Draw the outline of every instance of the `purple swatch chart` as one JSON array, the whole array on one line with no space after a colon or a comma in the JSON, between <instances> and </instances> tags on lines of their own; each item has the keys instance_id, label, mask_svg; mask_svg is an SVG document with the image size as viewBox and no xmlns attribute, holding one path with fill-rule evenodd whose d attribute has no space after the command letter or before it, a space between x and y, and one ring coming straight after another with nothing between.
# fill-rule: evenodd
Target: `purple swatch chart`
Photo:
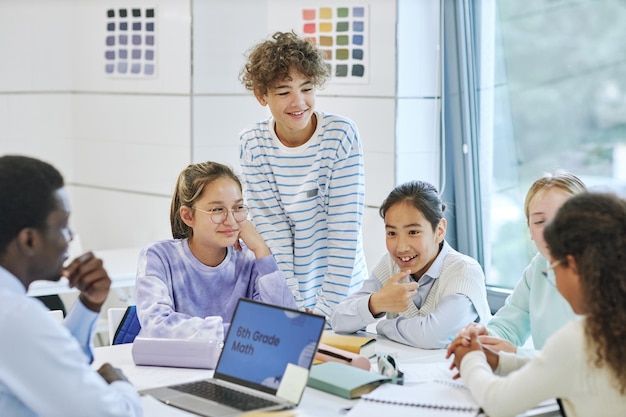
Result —
<instances>
[{"instance_id":1,"label":"purple swatch chart","mask_svg":"<svg viewBox=\"0 0 626 417\"><path fill-rule=\"evenodd\" d=\"M327 61L331 67L332 81L346 83L365 83L369 82L368 63L368 8L366 4L357 6L327 7L308 7L302 9L303 34L316 44L324 53Z\"/></svg>"},{"instance_id":2,"label":"purple swatch chart","mask_svg":"<svg viewBox=\"0 0 626 417\"><path fill-rule=\"evenodd\" d=\"M124 77L155 78L156 72L156 7L148 8L111 8L106 11L107 18L106 23L105 48L104 54L105 62L105 74L109 76Z\"/></svg>"}]
</instances>

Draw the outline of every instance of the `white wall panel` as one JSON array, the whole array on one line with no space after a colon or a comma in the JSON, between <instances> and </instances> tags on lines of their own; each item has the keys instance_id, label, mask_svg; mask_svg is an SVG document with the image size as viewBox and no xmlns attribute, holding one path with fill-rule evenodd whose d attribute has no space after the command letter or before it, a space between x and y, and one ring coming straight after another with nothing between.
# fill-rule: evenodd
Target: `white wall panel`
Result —
<instances>
[{"instance_id":1,"label":"white wall panel","mask_svg":"<svg viewBox=\"0 0 626 417\"><path fill-rule=\"evenodd\" d=\"M7 96L7 125L6 132L9 137L16 141L27 140L37 140L44 144L49 143L49 139L68 139L71 131L71 96L67 94L16 94Z\"/></svg>"},{"instance_id":2,"label":"white wall panel","mask_svg":"<svg viewBox=\"0 0 626 417\"><path fill-rule=\"evenodd\" d=\"M261 106L251 93L247 95L232 96L212 95L194 96L193 101L193 162L197 162L210 160L226 164L232 167L236 172L240 172L239 163L239 133L245 127L270 116L269 112L266 107Z\"/></svg>"},{"instance_id":3,"label":"white wall panel","mask_svg":"<svg viewBox=\"0 0 626 417\"><path fill-rule=\"evenodd\" d=\"M9 122L10 118L9 111L9 104L11 95L7 94L0 94L0 152L2 152L3 146L12 141L10 140L9 133Z\"/></svg>"},{"instance_id":4,"label":"white wall panel","mask_svg":"<svg viewBox=\"0 0 626 417\"><path fill-rule=\"evenodd\" d=\"M240 175L241 171L239 161L239 148L231 146L229 147L219 147L212 146L208 147L197 147L194 152L193 163L209 161L219 162L228 166L234 170L236 174Z\"/></svg>"},{"instance_id":5,"label":"white wall panel","mask_svg":"<svg viewBox=\"0 0 626 417\"><path fill-rule=\"evenodd\" d=\"M239 73L246 61L245 52L255 44L265 38L267 29L267 23L265 17L267 13L267 1L251 0L226 1L222 0L193 0L193 33L194 59L193 90L195 94L219 94L246 93L238 78Z\"/></svg>"},{"instance_id":6,"label":"white wall panel","mask_svg":"<svg viewBox=\"0 0 626 417\"><path fill-rule=\"evenodd\" d=\"M365 176L366 189L365 200L365 204L378 207L395 185L395 161L396 155L388 153L364 152Z\"/></svg>"},{"instance_id":7,"label":"white wall panel","mask_svg":"<svg viewBox=\"0 0 626 417\"><path fill-rule=\"evenodd\" d=\"M74 0L74 34L72 46L74 59L74 89L82 91L126 92L149 93L171 93L188 94L191 89L191 17L190 2L175 0L137 0L130 3L118 0L104 1L90 1ZM157 74L156 78L107 76L105 72L104 48L106 35L107 9L113 9L135 7L142 8L155 6L155 25Z\"/></svg>"},{"instance_id":8,"label":"white wall panel","mask_svg":"<svg viewBox=\"0 0 626 417\"><path fill-rule=\"evenodd\" d=\"M41 158L53 164L71 178L73 174L73 161L74 157L71 140L71 96L67 94L9 94L3 96L3 106L5 113L0 119L5 118L1 128L0 143L0 153L16 153Z\"/></svg>"},{"instance_id":9,"label":"white wall panel","mask_svg":"<svg viewBox=\"0 0 626 417\"><path fill-rule=\"evenodd\" d=\"M150 145L127 143L116 143L79 141L75 145L76 155L81 155L75 159L76 184L96 186L143 193L154 193L162 195L170 195L179 172L189 163L190 147L182 147L159 145Z\"/></svg>"},{"instance_id":10,"label":"white wall panel","mask_svg":"<svg viewBox=\"0 0 626 417\"><path fill-rule=\"evenodd\" d=\"M112 143L128 143L152 145L160 145L189 146L191 131L191 99L187 96L165 96L113 94L81 94L73 96L72 118L73 122L73 137L78 141L100 141Z\"/></svg>"},{"instance_id":11,"label":"white wall panel","mask_svg":"<svg viewBox=\"0 0 626 417\"><path fill-rule=\"evenodd\" d=\"M66 182L72 181L73 173L73 167L74 155L72 151L72 143L70 139L61 140L57 140L53 143L44 143L40 140L28 139L22 139L22 142L10 142L0 141L0 155L11 154L28 156L41 159L51 164L62 173Z\"/></svg>"},{"instance_id":12,"label":"white wall panel","mask_svg":"<svg viewBox=\"0 0 626 417\"><path fill-rule=\"evenodd\" d=\"M71 89L72 71L72 50L66 46L72 42L72 10L73 2L68 0L2 0L0 6L0 91L62 91Z\"/></svg>"},{"instance_id":13,"label":"white wall panel","mask_svg":"<svg viewBox=\"0 0 626 417\"><path fill-rule=\"evenodd\" d=\"M80 236L83 250L124 248L129 247L141 247L153 241L171 238L169 219L170 196L153 196L109 190L95 189L76 186L70 188L70 201L73 210L70 222L75 230Z\"/></svg>"},{"instance_id":14,"label":"white wall panel","mask_svg":"<svg viewBox=\"0 0 626 417\"><path fill-rule=\"evenodd\" d=\"M440 189L439 162L439 153L433 152L408 152L397 155L397 183L400 184L408 181L417 180L427 181L433 185L439 190Z\"/></svg>"},{"instance_id":15,"label":"white wall panel","mask_svg":"<svg viewBox=\"0 0 626 417\"><path fill-rule=\"evenodd\" d=\"M414 98L410 99L398 98L397 103L396 142L398 154L415 151L424 152L433 152L439 149L440 112L439 107L440 100L436 99L430 99Z\"/></svg>"},{"instance_id":16,"label":"white wall panel","mask_svg":"<svg viewBox=\"0 0 626 417\"><path fill-rule=\"evenodd\" d=\"M380 258L385 254L386 250L385 238L384 221L379 215L377 208L366 207L363 219L363 229L364 248L365 256L369 274L373 270Z\"/></svg>"},{"instance_id":17,"label":"white wall panel","mask_svg":"<svg viewBox=\"0 0 626 417\"><path fill-rule=\"evenodd\" d=\"M439 1L431 0L398 0L398 46L398 61L397 65L398 77L398 83L397 96L402 97L440 97L441 67L438 58L440 46L439 42L440 12Z\"/></svg>"},{"instance_id":18,"label":"white wall panel","mask_svg":"<svg viewBox=\"0 0 626 417\"><path fill-rule=\"evenodd\" d=\"M267 119L270 115L268 108L261 106L253 96L253 94L241 96L207 95L193 97L193 136L194 148L201 147L210 147L239 146L239 135L240 131L260 120Z\"/></svg>"}]
</instances>

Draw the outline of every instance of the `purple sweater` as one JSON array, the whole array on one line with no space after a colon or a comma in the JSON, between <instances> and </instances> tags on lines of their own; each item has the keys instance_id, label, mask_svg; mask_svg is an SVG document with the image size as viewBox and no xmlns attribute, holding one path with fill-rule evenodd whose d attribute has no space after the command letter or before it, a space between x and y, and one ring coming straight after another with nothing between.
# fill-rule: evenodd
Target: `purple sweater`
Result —
<instances>
[{"instance_id":1,"label":"purple sweater","mask_svg":"<svg viewBox=\"0 0 626 417\"><path fill-rule=\"evenodd\" d=\"M296 308L294 297L286 284L286 279L271 255L257 260L253 252L244 247L241 253L228 246L226 258L217 267L210 267L201 263L191 252L187 239L173 239L153 243L144 248L140 254L136 284L137 313L142 327L140 335L146 337L181 338L195 338L223 340L239 298L244 297L272 304Z\"/></svg>"}]
</instances>

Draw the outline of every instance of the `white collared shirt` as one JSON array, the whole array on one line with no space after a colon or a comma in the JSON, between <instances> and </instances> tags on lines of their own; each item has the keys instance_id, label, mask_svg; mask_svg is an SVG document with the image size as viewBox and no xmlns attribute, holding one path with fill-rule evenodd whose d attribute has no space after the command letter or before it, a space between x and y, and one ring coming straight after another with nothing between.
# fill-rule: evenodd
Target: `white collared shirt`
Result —
<instances>
[{"instance_id":1,"label":"white collared shirt","mask_svg":"<svg viewBox=\"0 0 626 417\"><path fill-rule=\"evenodd\" d=\"M455 251L444 241L443 247L429 268L418 281L420 288L412 300L418 309L422 308L424 303L435 283L446 271L446 260L453 258L468 268L462 268L462 279L467 282L468 288L475 287L476 291L469 293L459 292L443 296L435 301L435 308L425 316L411 317L399 317L392 319L380 319L383 315L374 317L369 310L369 297L381 288L381 277L377 277L378 265L372 271L372 275L364 283L360 290L343 301L335 310L331 318L332 328L338 332L355 332L378 320L376 331L394 341L416 347L428 349L444 348L452 337L468 323L479 320L480 310L485 318L490 317L485 291L484 276L476 261ZM379 263L391 264L395 265L389 254L385 254ZM392 268L382 268L390 274L401 272ZM482 294L473 298L481 305L475 305L471 298L473 293ZM469 269L470 262L474 266Z\"/></svg>"},{"instance_id":2,"label":"white collared shirt","mask_svg":"<svg viewBox=\"0 0 626 417\"><path fill-rule=\"evenodd\" d=\"M26 290L18 279L0 266L0 328L2 332L0 339L0 409L3 415L14 417L30 416L142 416L142 410L138 395L133 386L127 382L117 381L109 385L90 365L92 357L91 340L98 314L87 309L80 301L76 302L66 319L64 325L57 322L40 301L26 296Z\"/></svg>"}]
</instances>

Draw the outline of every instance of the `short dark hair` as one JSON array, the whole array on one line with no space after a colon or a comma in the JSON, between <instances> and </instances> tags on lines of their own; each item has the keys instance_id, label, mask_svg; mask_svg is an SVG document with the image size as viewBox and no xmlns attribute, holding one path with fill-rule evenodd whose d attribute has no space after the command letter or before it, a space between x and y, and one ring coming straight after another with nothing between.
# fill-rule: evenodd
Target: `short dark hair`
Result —
<instances>
[{"instance_id":1,"label":"short dark hair","mask_svg":"<svg viewBox=\"0 0 626 417\"><path fill-rule=\"evenodd\" d=\"M56 204L53 193L64 186L63 178L58 170L48 163L31 157L16 155L6 155L0 157L0 254L5 252L7 246L18 234L20 230L30 227L45 231L48 215L55 209Z\"/></svg>"},{"instance_id":2,"label":"short dark hair","mask_svg":"<svg viewBox=\"0 0 626 417\"><path fill-rule=\"evenodd\" d=\"M405 202L409 203L421 212L431 225L434 232L441 220L446 207L445 203L443 203L437 190L432 184L424 181L409 181L394 188L383 202L379 210L380 215L384 220L387 210L398 203Z\"/></svg>"}]
</instances>

